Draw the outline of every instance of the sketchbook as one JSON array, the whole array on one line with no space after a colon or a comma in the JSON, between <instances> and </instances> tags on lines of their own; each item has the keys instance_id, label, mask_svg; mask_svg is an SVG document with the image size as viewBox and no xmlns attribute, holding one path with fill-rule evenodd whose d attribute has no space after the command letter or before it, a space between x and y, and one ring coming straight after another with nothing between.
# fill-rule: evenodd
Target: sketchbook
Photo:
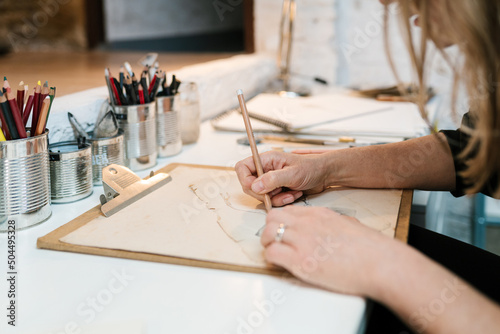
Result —
<instances>
[{"instance_id":1,"label":"sketchbook","mask_svg":"<svg viewBox=\"0 0 500 334\"><path fill-rule=\"evenodd\" d=\"M262 203L243 193L233 169L206 166L186 165L169 165L166 169L172 177L172 181L110 217L104 217L97 207L57 230L38 240L38 247L155 261L253 272L270 273L278 270L265 261L259 236L265 223L266 213ZM396 229L403 230L402 241L406 238L404 230L408 223L406 217L402 223L400 209L402 198L402 190L373 190L332 188L320 194L305 197L293 205L304 206L323 206L340 213L358 218L361 222L390 237L394 237Z\"/></svg>"},{"instance_id":2,"label":"sketchbook","mask_svg":"<svg viewBox=\"0 0 500 334\"><path fill-rule=\"evenodd\" d=\"M261 94L246 103L251 119L254 132L283 132L301 134L324 135L350 135L411 138L421 136L428 133L427 125L421 118L417 108L414 104L401 102L382 102L368 99L337 94L329 94L306 97L283 97L273 94ZM246 131L239 110L231 110L213 119L211 123L216 130L241 132Z\"/></svg>"}]
</instances>

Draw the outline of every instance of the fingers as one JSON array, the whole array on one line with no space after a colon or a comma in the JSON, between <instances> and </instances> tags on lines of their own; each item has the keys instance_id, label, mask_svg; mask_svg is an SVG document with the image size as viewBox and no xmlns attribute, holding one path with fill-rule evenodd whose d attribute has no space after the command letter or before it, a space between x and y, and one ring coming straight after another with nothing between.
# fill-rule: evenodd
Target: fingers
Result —
<instances>
[{"instance_id":1,"label":"fingers","mask_svg":"<svg viewBox=\"0 0 500 334\"><path fill-rule=\"evenodd\" d=\"M281 243L274 243L267 247L264 254L267 261L274 264L284 268L290 271L293 265L293 261L296 257L295 250L287 244Z\"/></svg>"},{"instance_id":2,"label":"fingers","mask_svg":"<svg viewBox=\"0 0 500 334\"><path fill-rule=\"evenodd\" d=\"M299 198L302 197L303 193L302 191L289 191L287 192L280 192L279 194L275 195L271 195L271 199L273 206L278 207L279 207L290 204L294 202Z\"/></svg>"},{"instance_id":3,"label":"fingers","mask_svg":"<svg viewBox=\"0 0 500 334\"><path fill-rule=\"evenodd\" d=\"M274 242L279 228L282 223L285 227L285 230L283 234L282 243L286 243L290 245L298 240L298 232L293 229L294 220L298 218L291 213L295 211L290 209L290 207L288 207L284 209L276 209L269 212L266 219L266 225L262 233L261 240L261 244L265 247Z\"/></svg>"},{"instance_id":4,"label":"fingers","mask_svg":"<svg viewBox=\"0 0 500 334\"><path fill-rule=\"evenodd\" d=\"M245 190L245 188L249 189L256 178L256 169L252 157L249 157L239 162L235 166L235 170L240 183Z\"/></svg>"},{"instance_id":5,"label":"fingers","mask_svg":"<svg viewBox=\"0 0 500 334\"><path fill-rule=\"evenodd\" d=\"M287 168L283 169L270 171L257 178L251 185L251 190L258 194L263 194L268 193L272 191L277 188L286 187L290 186L294 180L293 180L296 175L293 171L293 168Z\"/></svg>"}]
</instances>

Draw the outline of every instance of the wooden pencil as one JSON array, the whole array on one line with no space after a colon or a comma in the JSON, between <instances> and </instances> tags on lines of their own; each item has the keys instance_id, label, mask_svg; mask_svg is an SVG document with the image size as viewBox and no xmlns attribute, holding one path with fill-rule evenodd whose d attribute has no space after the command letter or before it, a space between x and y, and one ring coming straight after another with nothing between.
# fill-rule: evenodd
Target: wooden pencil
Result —
<instances>
[{"instance_id":1,"label":"wooden pencil","mask_svg":"<svg viewBox=\"0 0 500 334\"><path fill-rule=\"evenodd\" d=\"M5 141L6 141L6 137L5 137L2 129L0 126L0 142Z\"/></svg>"},{"instance_id":2,"label":"wooden pencil","mask_svg":"<svg viewBox=\"0 0 500 334\"><path fill-rule=\"evenodd\" d=\"M39 120L34 133L35 136L41 135L45 130L46 122L50 104L50 97L46 96L42 103L42 106L40 111Z\"/></svg>"},{"instance_id":3,"label":"wooden pencil","mask_svg":"<svg viewBox=\"0 0 500 334\"><path fill-rule=\"evenodd\" d=\"M3 116L5 120L5 124L8 129L10 135L10 139L14 140L20 138L17 129L10 107L9 103L6 98L5 94L4 94L0 92L0 106L2 110Z\"/></svg>"},{"instance_id":4,"label":"wooden pencil","mask_svg":"<svg viewBox=\"0 0 500 334\"><path fill-rule=\"evenodd\" d=\"M259 154L257 148L253 132L245 102L242 90L240 88L237 92L238 99L243 117L248 138L251 149L254 162L257 172L258 177L264 174L262 165ZM269 194L265 193L264 196L264 202L267 213L272 209L272 205L271 200Z\"/></svg>"},{"instance_id":5,"label":"wooden pencil","mask_svg":"<svg viewBox=\"0 0 500 334\"><path fill-rule=\"evenodd\" d=\"M35 88L34 98L32 116L31 128L33 132L38 122L38 118L40 109L41 102L40 98L41 92L41 83L39 80Z\"/></svg>"},{"instance_id":6,"label":"wooden pencil","mask_svg":"<svg viewBox=\"0 0 500 334\"><path fill-rule=\"evenodd\" d=\"M25 139L23 138L27 138L27 134L23 123L21 114L18 108L16 100L10 88L8 88L6 94L10 108L11 112L15 125L16 128L20 138Z\"/></svg>"},{"instance_id":7,"label":"wooden pencil","mask_svg":"<svg viewBox=\"0 0 500 334\"><path fill-rule=\"evenodd\" d=\"M17 105L21 115L22 117L24 104L25 86L23 81L22 80L19 84L19 86L17 92Z\"/></svg>"},{"instance_id":8,"label":"wooden pencil","mask_svg":"<svg viewBox=\"0 0 500 334\"><path fill-rule=\"evenodd\" d=\"M145 103L144 92L143 88L141 83L140 83L138 88L139 94L138 93L139 97L139 102L140 104L144 104Z\"/></svg>"},{"instance_id":9,"label":"wooden pencil","mask_svg":"<svg viewBox=\"0 0 500 334\"><path fill-rule=\"evenodd\" d=\"M27 123L33 107L34 97L34 93L28 96L26 104L23 115L23 123L25 127Z\"/></svg>"},{"instance_id":10,"label":"wooden pencil","mask_svg":"<svg viewBox=\"0 0 500 334\"><path fill-rule=\"evenodd\" d=\"M9 87L10 89L10 85L9 83L6 76L4 76L3 91L5 92Z\"/></svg>"}]
</instances>

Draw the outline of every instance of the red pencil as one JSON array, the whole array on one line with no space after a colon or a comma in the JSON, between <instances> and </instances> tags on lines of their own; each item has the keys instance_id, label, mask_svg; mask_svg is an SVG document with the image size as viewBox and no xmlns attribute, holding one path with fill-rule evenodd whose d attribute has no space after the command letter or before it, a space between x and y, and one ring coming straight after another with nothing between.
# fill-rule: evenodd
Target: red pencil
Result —
<instances>
[{"instance_id":1,"label":"red pencil","mask_svg":"<svg viewBox=\"0 0 500 334\"><path fill-rule=\"evenodd\" d=\"M154 74L153 78L150 83L148 90L148 95L151 95L151 93L153 89L153 87L157 79L157 76L155 72L155 76Z\"/></svg>"},{"instance_id":2,"label":"red pencil","mask_svg":"<svg viewBox=\"0 0 500 334\"><path fill-rule=\"evenodd\" d=\"M25 95L24 87L24 83L22 80L19 84L19 87L17 91L17 105L22 117L23 112L24 100L24 93Z\"/></svg>"},{"instance_id":3,"label":"red pencil","mask_svg":"<svg viewBox=\"0 0 500 334\"><path fill-rule=\"evenodd\" d=\"M35 129L38 122L38 118L40 107L40 102L41 84L39 80L38 83L35 89L34 98L31 127L32 131Z\"/></svg>"},{"instance_id":4,"label":"red pencil","mask_svg":"<svg viewBox=\"0 0 500 334\"><path fill-rule=\"evenodd\" d=\"M26 126L27 123L33 106L34 98L34 94L30 94L26 103L26 106L24 110L23 117L23 124Z\"/></svg>"},{"instance_id":5,"label":"red pencil","mask_svg":"<svg viewBox=\"0 0 500 334\"><path fill-rule=\"evenodd\" d=\"M144 92L142 85L143 84L139 84L139 88L138 88L140 104L144 104L145 103Z\"/></svg>"},{"instance_id":6,"label":"red pencil","mask_svg":"<svg viewBox=\"0 0 500 334\"><path fill-rule=\"evenodd\" d=\"M20 138L27 138L27 134L24 126L20 112L17 105L16 100L11 92L10 86L7 90L7 97L10 107L12 115L14 119L15 124L19 134Z\"/></svg>"}]
</instances>

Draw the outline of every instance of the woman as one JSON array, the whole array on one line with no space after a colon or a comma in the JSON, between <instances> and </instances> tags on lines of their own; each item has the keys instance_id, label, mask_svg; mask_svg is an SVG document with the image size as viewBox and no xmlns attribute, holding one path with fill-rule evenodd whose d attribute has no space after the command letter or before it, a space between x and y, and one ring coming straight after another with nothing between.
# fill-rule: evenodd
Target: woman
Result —
<instances>
[{"instance_id":1,"label":"woman","mask_svg":"<svg viewBox=\"0 0 500 334\"><path fill-rule=\"evenodd\" d=\"M265 193L270 193L274 207L292 203L304 194L320 192L332 185L367 188L399 188L452 191L456 195L481 192L498 198L500 194L498 174L500 170L500 101L497 87L500 57L500 0L400 0L401 15L406 26L404 35L408 41L412 40L409 19L415 14L419 15L416 22L421 28L423 42L417 48L408 43L411 58L420 87L425 87L425 68L426 39L431 39L439 50L457 43L464 57L461 68L456 70L457 78L466 82L472 111L466 116L460 130L443 132L399 143L334 151L326 153L301 155L270 152L260 155L266 173L257 179L253 161L250 157L235 165L244 192L262 200ZM408 242L444 264L458 273L454 273L414 248L384 236L366 227L354 218L341 215L325 208L307 208L290 206L280 210L272 210L267 217L267 224L261 239L267 260L288 270L299 278L329 290L367 297L386 305L416 332L441 333L498 333L500 329L500 307L490 298L500 301L500 277L497 257L411 226ZM420 94L414 99L425 116L424 89L420 89ZM287 226L281 240L276 237L280 224ZM311 257L316 259L317 266L310 268ZM459 275L476 285L477 289L459 277ZM477 265L484 260L487 266Z\"/></svg>"}]
</instances>

